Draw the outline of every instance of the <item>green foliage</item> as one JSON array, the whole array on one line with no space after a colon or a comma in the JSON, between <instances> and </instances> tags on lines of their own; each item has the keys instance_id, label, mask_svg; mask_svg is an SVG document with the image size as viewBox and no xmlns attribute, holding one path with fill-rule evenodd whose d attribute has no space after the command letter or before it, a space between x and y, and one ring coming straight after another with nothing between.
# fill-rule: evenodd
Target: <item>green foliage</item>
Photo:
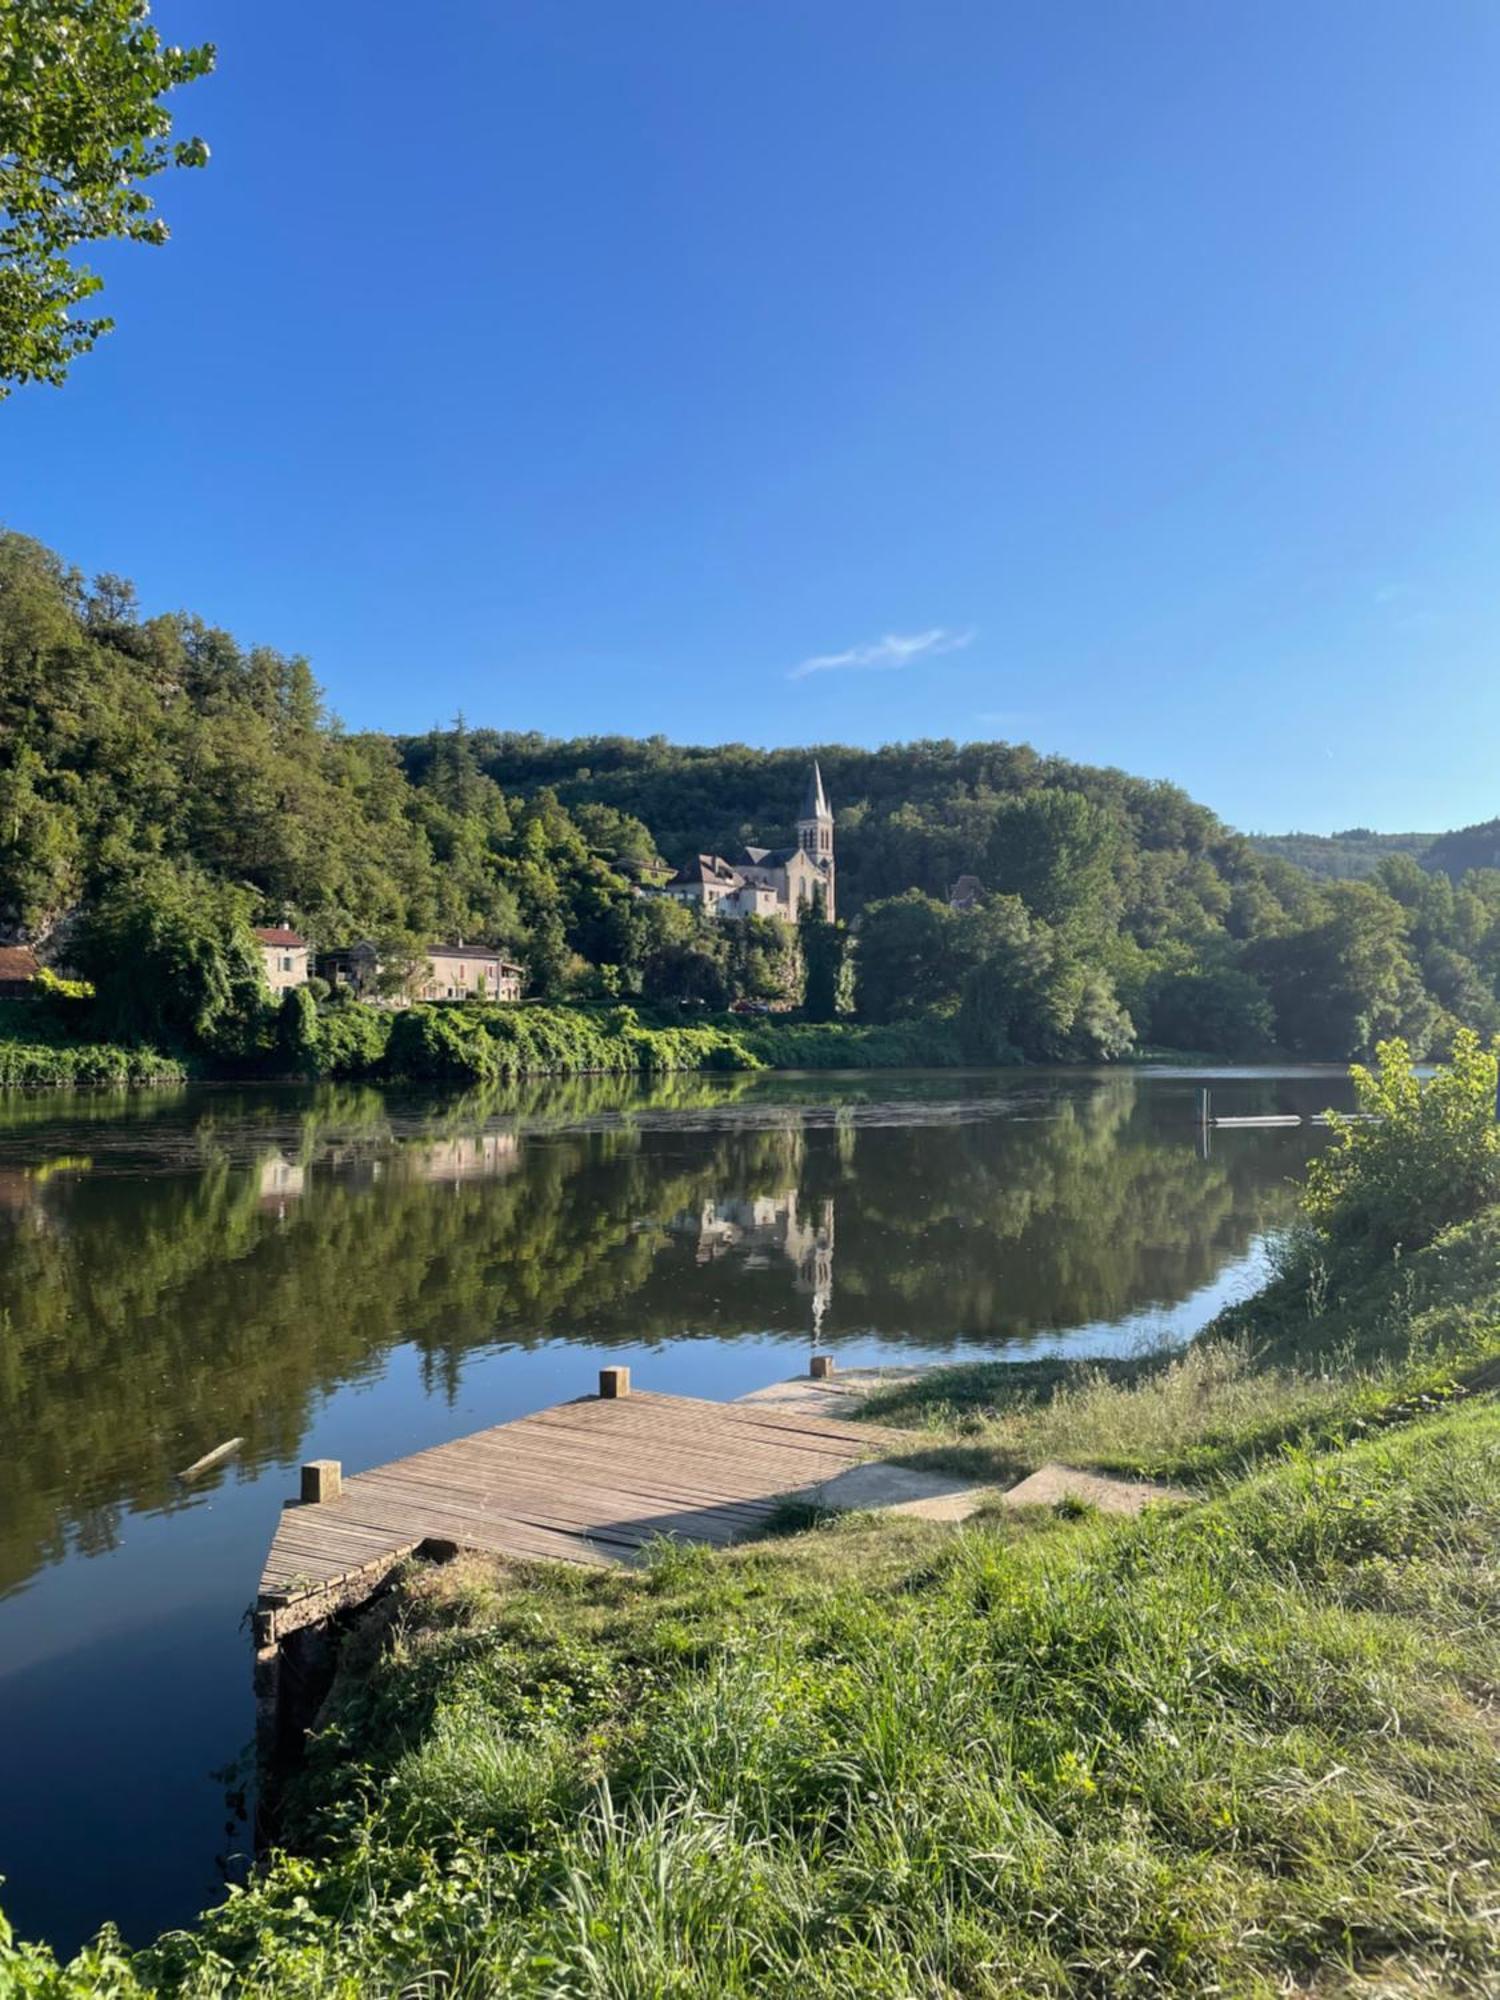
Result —
<instances>
[{"instance_id":1,"label":"green foliage","mask_svg":"<svg viewBox=\"0 0 1500 2000\"><path fill-rule=\"evenodd\" d=\"M377 1076L382 1072L396 1016L389 1010L350 1002L319 1007L313 1070L320 1078L361 1079Z\"/></svg>"},{"instance_id":2,"label":"green foliage","mask_svg":"<svg viewBox=\"0 0 1500 2000\"><path fill-rule=\"evenodd\" d=\"M934 1019L887 1025L865 1025L852 1022L816 1023L773 1018L736 1023L734 1038L768 1066L787 1069L944 1068L960 1065L965 1059L952 1022Z\"/></svg>"},{"instance_id":3,"label":"green foliage","mask_svg":"<svg viewBox=\"0 0 1500 2000\"><path fill-rule=\"evenodd\" d=\"M1419 833L1382 835L1365 828L1356 828L1325 836L1296 833L1284 835L1251 835L1250 844L1259 852L1294 865L1322 881L1370 879L1376 875L1383 861L1393 855L1406 855L1423 862L1443 837Z\"/></svg>"},{"instance_id":4,"label":"green foliage","mask_svg":"<svg viewBox=\"0 0 1500 2000\"><path fill-rule=\"evenodd\" d=\"M973 1060L1106 1060L1144 1038L1245 1055L1264 1048L1264 990L1280 1051L1324 1059L1363 1055L1395 1033L1422 1054L1445 1052L1458 1028L1500 1029L1500 870L1478 868L1455 887L1393 850L1372 882L1320 885L1285 861L1262 856L1176 789L1037 755L1022 745L933 743L817 751L838 812L838 927L718 921L636 889L669 856L783 841L800 804L810 751L693 748L615 738L559 743L456 725L412 738L346 733L329 721L306 661L251 647L187 615L141 619L129 584L105 575L89 585L23 536L0 535L0 936L65 937L79 913L165 867L213 892L231 884L254 923L293 921L322 948L375 937L394 971L443 935L500 945L527 964L531 998L704 1008L802 1002L809 1018L835 1019L850 1005L851 945L859 1016L872 1025L959 1018ZM948 893L963 873L981 884L977 908L951 910ZM247 1030L245 1061L269 1031Z\"/></svg>"},{"instance_id":5,"label":"green foliage","mask_svg":"<svg viewBox=\"0 0 1500 2000\"><path fill-rule=\"evenodd\" d=\"M1081 924L1092 931L1111 922L1118 908L1114 871L1125 831L1110 807L1077 790L1045 785L1004 800L987 842L987 877L999 890L1019 897L1029 912L1055 927Z\"/></svg>"},{"instance_id":6,"label":"green foliage","mask_svg":"<svg viewBox=\"0 0 1500 2000\"><path fill-rule=\"evenodd\" d=\"M1241 1060L1264 1058L1275 1046L1275 1013L1264 985L1252 975L1229 966L1169 970L1159 974L1149 985L1147 1039L1158 1047Z\"/></svg>"},{"instance_id":7,"label":"green foliage","mask_svg":"<svg viewBox=\"0 0 1500 2000\"><path fill-rule=\"evenodd\" d=\"M249 898L240 890L158 861L109 886L92 906L73 943L73 956L96 990L96 1013L106 1031L126 1041L160 1041L202 1048L227 1057L249 1054L269 1011L260 953L249 924Z\"/></svg>"},{"instance_id":8,"label":"green foliage","mask_svg":"<svg viewBox=\"0 0 1500 2000\"><path fill-rule=\"evenodd\" d=\"M215 63L213 47L167 47L148 22L145 0L7 0L0 8L0 399L18 382L62 383L71 362L113 325L109 318L78 318L73 310L100 290L103 280L68 257L81 244L117 239L159 245L168 237L145 185L170 167L202 167L209 154L201 138L172 141L166 93L209 73Z\"/></svg>"},{"instance_id":9,"label":"green foliage","mask_svg":"<svg viewBox=\"0 0 1500 2000\"><path fill-rule=\"evenodd\" d=\"M830 1022L854 1010L854 970L850 936L846 926L828 921L818 907L809 906L799 918L798 933L804 972L802 1007L806 1020L816 1023Z\"/></svg>"},{"instance_id":10,"label":"green foliage","mask_svg":"<svg viewBox=\"0 0 1500 2000\"><path fill-rule=\"evenodd\" d=\"M915 891L870 906L859 921L856 989L860 1013L875 1021L899 1022L931 1016L954 1019L966 1061L977 1063L1110 1060L1126 1051L1134 1038L1131 1023L1118 1004L1107 972L1087 958L1069 935L1030 915L1018 897L990 896L976 909L961 912Z\"/></svg>"},{"instance_id":11,"label":"green foliage","mask_svg":"<svg viewBox=\"0 0 1500 2000\"><path fill-rule=\"evenodd\" d=\"M31 1043L0 1038L0 1089L87 1086L133 1086L184 1081L189 1073L183 1061L148 1046L135 1045L128 1047L92 1042Z\"/></svg>"},{"instance_id":12,"label":"green foliage","mask_svg":"<svg viewBox=\"0 0 1500 2000\"><path fill-rule=\"evenodd\" d=\"M311 1076L319 1074L321 1057L318 1005L312 993L304 986L289 989L284 993L278 1013L276 1028L277 1059L289 1072Z\"/></svg>"},{"instance_id":13,"label":"green foliage","mask_svg":"<svg viewBox=\"0 0 1500 2000\"><path fill-rule=\"evenodd\" d=\"M1380 1041L1400 1036L1425 1053L1439 1024L1439 1010L1424 987L1408 946L1408 919L1400 904L1372 883L1339 883L1328 891L1317 919L1305 927L1257 941L1245 952L1244 967L1263 982L1275 1011L1278 1042L1291 1053L1316 1059L1370 1054Z\"/></svg>"},{"instance_id":14,"label":"green foliage","mask_svg":"<svg viewBox=\"0 0 1500 2000\"><path fill-rule=\"evenodd\" d=\"M1425 850L1421 857L1427 867L1444 872L1456 886L1472 872L1500 870L1500 818L1437 836Z\"/></svg>"},{"instance_id":15,"label":"green foliage","mask_svg":"<svg viewBox=\"0 0 1500 2000\"><path fill-rule=\"evenodd\" d=\"M1422 1247L1451 1223L1463 1220L1500 1198L1500 1128L1497 1124L1497 1075L1500 1071L1500 1043L1488 1049L1467 1029L1457 1035L1451 1062L1425 1083L1414 1072L1408 1047L1398 1039L1381 1043L1373 1071L1358 1065L1353 1070L1359 1118L1330 1117L1336 1140L1310 1167L1305 1204L1307 1215L1336 1249L1382 1252Z\"/></svg>"},{"instance_id":16,"label":"green foliage","mask_svg":"<svg viewBox=\"0 0 1500 2000\"><path fill-rule=\"evenodd\" d=\"M410 1079L482 1082L522 1075L669 1071L682 1069L741 1070L760 1067L759 1061L736 1032L721 1027L647 1028L632 1010L625 1006L594 1014L582 1009L551 1009L541 1006L472 1009L432 1006L407 1009L395 1018L384 1060L387 1074Z\"/></svg>"}]
</instances>

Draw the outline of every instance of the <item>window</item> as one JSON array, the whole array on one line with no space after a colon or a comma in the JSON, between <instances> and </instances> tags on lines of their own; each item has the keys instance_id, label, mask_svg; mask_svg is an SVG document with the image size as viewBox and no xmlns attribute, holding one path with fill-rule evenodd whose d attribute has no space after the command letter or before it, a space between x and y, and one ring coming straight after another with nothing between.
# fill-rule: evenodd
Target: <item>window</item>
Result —
<instances>
[{"instance_id":1,"label":"window","mask_svg":"<svg viewBox=\"0 0 1500 2000\"><path fill-rule=\"evenodd\" d=\"M292 956L288 955L284 955L281 964L281 968L284 973L290 974L294 969Z\"/></svg>"}]
</instances>

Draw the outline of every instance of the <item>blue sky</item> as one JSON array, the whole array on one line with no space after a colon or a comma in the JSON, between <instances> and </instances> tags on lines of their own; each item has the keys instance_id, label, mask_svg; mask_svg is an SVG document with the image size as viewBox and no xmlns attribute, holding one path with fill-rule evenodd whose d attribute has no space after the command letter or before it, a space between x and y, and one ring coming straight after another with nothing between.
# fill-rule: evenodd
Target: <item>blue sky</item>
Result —
<instances>
[{"instance_id":1,"label":"blue sky","mask_svg":"<svg viewBox=\"0 0 1500 2000\"><path fill-rule=\"evenodd\" d=\"M463 710L476 725L767 743L998 736L1176 781L1245 828L1445 827L1500 813L1500 13L1490 0L1319 0L1246 6L1067 0L453 0L422 11L380 0L158 0L156 20L174 38L218 41L219 75L180 97L180 123L210 140L211 169L162 185L172 244L100 258L119 328L59 392L30 388L0 408L0 516L82 566L133 575L148 610L188 606L246 638L306 653L349 724L418 729Z\"/></svg>"}]
</instances>

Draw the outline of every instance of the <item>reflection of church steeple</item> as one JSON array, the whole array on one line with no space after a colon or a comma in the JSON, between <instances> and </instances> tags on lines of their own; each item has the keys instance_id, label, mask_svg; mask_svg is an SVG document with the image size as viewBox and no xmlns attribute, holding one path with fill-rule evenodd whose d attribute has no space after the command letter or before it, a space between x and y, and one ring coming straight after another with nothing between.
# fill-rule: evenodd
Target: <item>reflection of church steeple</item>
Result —
<instances>
[{"instance_id":1,"label":"reflection of church steeple","mask_svg":"<svg viewBox=\"0 0 1500 2000\"><path fill-rule=\"evenodd\" d=\"M834 1203L831 1195L803 1201L794 1187L778 1195L711 1199L674 1217L670 1225L674 1233L696 1239L696 1260L705 1264L732 1252L740 1252L745 1269L770 1269L773 1253L779 1252L794 1266L793 1290L812 1297L813 1334L818 1334L832 1299L834 1231Z\"/></svg>"}]
</instances>

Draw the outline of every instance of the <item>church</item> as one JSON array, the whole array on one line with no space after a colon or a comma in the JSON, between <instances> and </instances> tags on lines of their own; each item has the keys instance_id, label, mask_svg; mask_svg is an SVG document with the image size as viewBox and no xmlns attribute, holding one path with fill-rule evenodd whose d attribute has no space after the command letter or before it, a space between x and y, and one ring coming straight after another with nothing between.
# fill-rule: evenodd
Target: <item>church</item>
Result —
<instances>
[{"instance_id":1,"label":"church","mask_svg":"<svg viewBox=\"0 0 1500 2000\"><path fill-rule=\"evenodd\" d=\"M778 917L794 923L804 908L820 901L824 916L832 921L836 915L833 822L819 767L815 761L795 829L796 845L778 851L750 846L733 862L715 854L700 854L680 870L657 892L721 918Z\"/></svg>"}]
</instances>

